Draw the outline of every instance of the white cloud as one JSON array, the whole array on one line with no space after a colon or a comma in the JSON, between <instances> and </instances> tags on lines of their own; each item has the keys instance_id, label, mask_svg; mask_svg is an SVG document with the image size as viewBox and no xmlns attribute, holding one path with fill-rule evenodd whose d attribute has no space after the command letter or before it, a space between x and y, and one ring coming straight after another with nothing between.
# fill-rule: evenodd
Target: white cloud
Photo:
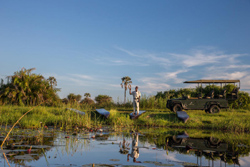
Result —
<instances>
[{"instance_id":1,"label":"white cloud","mask_svg":"<svg viewBox=\"0 0 250 167\"><path fill-rule=\"evenodd\" d=\"M110 62L117 63L128 63L126 61L118 60L113 60Z\"/></svg>"},{"instance_id":2,"label":"white cloud","mask_svg":"<svg viewBox=\"0 0 250 167\"><path fill-rule=\"evenodd\" d=\"M158 56L151 54L147 56L147 57L155 62L162 64L169 64L170 62L171 61L167 58Z\"/></svg>"},{"instance_id":3,"label":"white cloud","mask_svg":"<svg viewBox=\"0 0 250 167\"><path fill-rule=\"evenodd\" d=\"M172 88L172 89L177 87L174 86L170 84L177 83L181 83L186 79L180 78L179 79L178 74L187 72L187 70L176 70L178 71L170 72L166 72L158 73L155 75L159 77L147 77L141 78L139 79L141 83L140 89L141 88L143 92L150 93L150 94L155 93L157 92L166 90Z\"/></svg>"},{"instance_id":4,"label":"white cloud","mask_svg":"<svg viewBox=\"0 0 250 167\"><path fill-rule=\"evenodd\" d=\"M230 65L218 66L220 67L216 66L212 66L207 68L209 71L215 69L226 69L224 70L229 69L246 69L250 68L250 65L243 64L241 65L236 65L232 64L234 65Z\"/></svg>"},{"instance_id":5,"label":"white cloud","mask_svg":"<svg viewBox=\"0 0 250 167\"><path fill-rule=\"evenodd\" d=\"M100 65L116 66L149 66L149 64L141 61L127 61L129 60L116 59L112 57L99 57L101 58L96 58L95 61L95 63L102 64Z\"/></svg>"},{"instance_id":6,"label":"white cloud","mask_svg":"<svg viewBox=\"0 0 250 167\"><path fill-rule=\"evenodd\" d=\"M161 76L161 79L163 79L167 81L171 80L175 82L176 83L180 83L184 81L186 79L180 78L178 78L178 74L183 73L185 73L189 71L187 70L178 70L174 72L167 72L159 73L157 74Z\"/></svg>"},{"instance_id":7,"label":"white cloud","mask_svg":"<svg viewBox=\"0 0 250 167\"><path fill-rule=\"evenodd\" d=\"M246 54L224 54L223 52L219 51L212 50L208 49L210 50L191 50L193 51L189 54L181 54L171 53L170 55L176 58L176 60L180 62L186 67L190 67L206 65L211 64L222 64L226 65L235 63L239 62L236 58L241 57L239 56L243 56Z\"/></svg>"},{"instance_id":8,"label":"white cloud","mask_svg":"<svg viewBox=\"0 0 250 167\"><path fill-rule=\"evenodd\" d=\"M246 54L226 54L225 52L219 51L214 48L201 48L193 50L184 54L174 53L150 53L146 51L131 51L119 47L115 47L116 51L112 51L107 54L106 53L100 54L95 59L95 63L107 66L107 68L111 68L108 66L117 66L123 73L125 68L127 75L132 76L133 83L137 84L142 93L153 94L159 91L164 91L170 89L175 89L183 87L189 87L194 85L181 84L186 80L207 79L241 79L241 89L250 89L250 67L249 63L243 61L240 57L246 56ZM109 92L119 92L120 87L119 82L121 77L116 77L112 76L112 70L111 75L106 77L96 75L92 76L84 74L69 74L62 76L55 76L58 81L62 80L68 85L92 87L97 87L98 91L102 90L106 90ZM147 68L140 68L143 66L147 66ZM119 96L119 93L113 93L118 96ZM136 67L136 71L133 71L134 67ZM125 66L129 67L124 68Z\"/></svg>"},{"instance_id":9,"label":"white cloud","mask_svg":"<svg viewBox=\"0 0 250 167\"><path fill-rule=\"evenodd\" d=\"M70 74L70 75L75 77L78 78L86 80L93 80L94 78L92 76L80 74Z\"/></svg>"},{"instance_id":10,"label":"white cloud","mask_svg":"<svg viewBox=\"0 0 250 167\"><path fill-rule=\"evenodd\" d=\"M154 54L146 52L139 52L135 53L131 51L118 47L115 48L118 49L118 50L123 52L130 56L138 58L137 64L139 62L149 62L146 64L151 64L151 65L155 64L166 65L170 63L171 61L167 58L165 57L168 55L164 54L160 56L158 55L160 54Z\"/></svg>"},{"instance_id":11,"label":"white cloud","mask_svg":"<svg viewBox=\"0 0 250 167\"><path fill-rule=\"evenodd\" d=\"M204 78L202 79L242 79L249 74L247 73L249 72L239 72L239 71L231 73L227 73L222 71L222 72L213 73L213 72L208 75Z\"/></svg>"},{"instance_id":12,"label":"white cloud","mask_svg":"<svg viewBox=\"0 0 250 167\"><path fill-rule=\"evenodd\" d=\"M143 57L143 56L136 54L128 50L124 49L120 47L115 47L116 49L126 53L127 54L134 57L139 57L139 58Z\"/></svg>"},{"instance_id":13,"label":"white cloud","mask_svg":"<svg viewBox=\"0 0 250 167\"><path fill-rule=\"evenodd\" d=\"M150 94L155 93L159 91L166 90L170 88L170 85L165 83L158 83L152 82L148 82L146 83L145 83L140 86L139 85L139 90L140 88L141 92L149 93Z\"/></svg>"}]
</instances>

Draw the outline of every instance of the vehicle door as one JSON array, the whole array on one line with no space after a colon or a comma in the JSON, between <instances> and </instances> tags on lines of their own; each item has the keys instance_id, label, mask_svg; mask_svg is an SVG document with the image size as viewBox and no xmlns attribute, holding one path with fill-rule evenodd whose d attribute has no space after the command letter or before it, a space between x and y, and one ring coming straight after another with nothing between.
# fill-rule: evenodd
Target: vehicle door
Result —
<instances>
[{"instance_id":1,"label":"vehicle door","mask_svg":"<svg viewBox=\"0 0 250 167\"><path fill-rule=\"evenodd\" d=\"M183 105L185 109L198 109L197 102L199 99L187 99L183 101Z\"/></svg>"}]
</instances>

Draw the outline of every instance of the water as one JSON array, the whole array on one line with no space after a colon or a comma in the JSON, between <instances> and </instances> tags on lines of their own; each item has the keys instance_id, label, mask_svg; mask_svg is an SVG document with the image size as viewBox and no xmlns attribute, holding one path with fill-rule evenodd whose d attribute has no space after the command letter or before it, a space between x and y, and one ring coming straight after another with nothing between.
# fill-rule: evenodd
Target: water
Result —
<instances>
[{"instance_id":1,"label":"water","mask_svg":"<svg viewBox=\"0 0 250 167\"><path fill-rule=\"evenodd\" d=\"M250 141L249 134L238 134L215 132L192 130L170 130L155 128L157 129L141 129L136 132L129 132L127 129L120 132L112 132L107 129L102 132L88 132L85 130L71 131L65 132L53 129L47 130L15 130L7 141L4 150L7 160L5 158L1 149L0 167L8 167L8 162L11 167L24 167L28 166L41 167L47 166L52 167L72 167L97 166L172 166L176 167L191 166L201 166L218 167L216 166L228 167L239 166L246 167L250 165ZM2 130L0 140L2 141L7 131Z\"/></svg>"}]
</instances>

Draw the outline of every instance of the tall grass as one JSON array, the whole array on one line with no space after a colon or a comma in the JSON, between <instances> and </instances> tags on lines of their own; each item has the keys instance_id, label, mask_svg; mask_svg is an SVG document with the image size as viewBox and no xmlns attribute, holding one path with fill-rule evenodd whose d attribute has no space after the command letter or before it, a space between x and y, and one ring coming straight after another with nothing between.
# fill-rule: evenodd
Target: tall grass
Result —
<instances>
[{"instance_id":1,"label":"tall grass","mask_svg":"<svg viewBox=\"0 0 250 167\"><path fill-rule=\"evenodd\" d=\"M85 109L80 106L76 106L78 110L85 112L85 115L80 115L70 110L66 110L66 106L62 107L48 107L40 106L35 108L22 119L17 126L24 128L39 128L49 126L59 127L62 129L67 129L75 127L97 128L102 126L109 125L116 128L121 127L127 127L132 129L138 126L157 127L186 128L224 130L238 132L250 132L250 111L241 109L233 110L223 110L219 113L215 114L208 114L201 110L187 111L190 117L187 123L184 123L176 117L176 114L166 109L147 109L146 107L147 112L136 120L131 120L128 115L132 112L132 108L123 110L124 109L110 109L110 116L107 120L91 109ZM0 126L7 126L12 125L25 113L32 107L10 106L0 106ZM153 97L148 99L141 99L145 101L145 106L149 105L153 108L156 100Z\"/></svg>"},{"instance_id":2,"label":"tall grass","mask_svg":"<svg viewBox=\"0 0 250 167\"><path fill-rule=\"evenodd\" d=\"M73 127L74 125L81 126L89 126L90 120L90 116L89 111L85 111L85 116L80 115L65 108L46 107L40 106L41 107L36 107L33 111L25 116L19 123L19 127L26 128L38 128L42 126L59 126L64 128L69 127ZM13 125L24 113L28 111L31 107L9 106L1 106L0 109L0 125Z\"/></svg>"}]
</instances>

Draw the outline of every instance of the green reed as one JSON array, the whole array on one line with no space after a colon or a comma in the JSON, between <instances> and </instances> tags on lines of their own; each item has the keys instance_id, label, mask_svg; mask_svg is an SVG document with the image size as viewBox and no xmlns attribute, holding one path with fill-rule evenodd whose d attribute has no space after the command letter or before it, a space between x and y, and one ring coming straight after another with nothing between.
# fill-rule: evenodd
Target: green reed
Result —
<instances>
[{"instance_id":1,"label":"green reed","mask_svg":"<svg viewBox=\"0 0 250 167\"><path fill-rule=\"evenodd\" d=\"M50 126L61 128L62 130L69 129L76 127L84 127L89 128L93 127L97 128L102 126L109 125L116 127L124 127L133 128L137 126L158 127L184 128L193 129L204 129L223 130L237 132L250 132L250 111L241 109L233 110L223 110L219 113L213 114L209 114L204 111L198 110L188 110L187 112L190 118L185 124L177 118L175 113L172 112L167 109L150 109L144 108L147 112L141 116L136 120L130 120L129 115L132 111L132 109L124 109L120 108L114 109L106 109L110 112L110 116L108 119L104 118L92 109L81 108L81 106L76 106L78 110L85 112L85 115L81 115L66 109L66 106L56 107L49 107L39 106L35 108L29 113L16 125L22 128L38 128ZM0 106L0 125L7 126L13 125L24 113L28 111L32 107L14 106ZM151 98L151 103L145 103L145 106L149 104L153 107L154 98Z\"/></svg>"}]
</instances>

